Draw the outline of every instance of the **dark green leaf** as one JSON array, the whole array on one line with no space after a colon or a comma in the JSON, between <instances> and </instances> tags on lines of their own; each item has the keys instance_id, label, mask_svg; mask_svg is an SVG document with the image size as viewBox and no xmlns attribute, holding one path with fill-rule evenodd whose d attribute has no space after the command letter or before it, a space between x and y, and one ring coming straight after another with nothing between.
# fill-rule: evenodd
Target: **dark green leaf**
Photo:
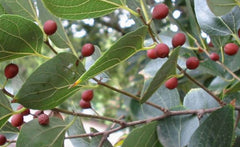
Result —
<instances>
[{"instance_id":1,"label":"dark green leaf","mask_svg":"<svg viewBox=\"0 0 240 147\"><path fill-rule=\"evenodd\" d=\"M0 129L0 133L5 135L7 139L11 140L9 139L15 139L17 136L19 132L19 129L15 127L12 126L10 122L8 122Z\"/></svg>"},{"instance_id":2,"label":"dark green leaf","mask_svg":"<svg viewBox=\"0 0 240 147\"><path fill-rule=\"evenodd\" d=\"M0 128L2 128L6 123L11 116L11 114L13 111L7 98L3 93L1 89L0 91Z\"/></svg>"},{"instance_id":3,"label":"dark green leaf","mask_svg":"<svg viewBox=\"0 0 240 147\"><path fill-rule=\"evenodd\" d=\"M91 0L87 1L83 0L76 0L72 1L66 0L43 0L43 1L45 5L54 15L67 19L76 19L76 20L88 18L94 18L98 17L103 16L110 13L119 8L122 7L122 4L120 0Z\"/></svg>"},{"instance_id":4,"label":"dark green leaf","mask_svg":"<svg viewBox=\"0 0 240 147\"><path fill-rule=\"evenodd\" d=\"M135 129L128 135L123 144L122 147L162 147L162 146L159 141L158 138L157 134L156 127L158 123L159 122L152 122L150 123L145 125L141 127L139 127Z\"/></svg>"},{"instance_id":5,"label":"dark green leaf","mask_svg":"<svg viewBox=\"0 0 240 147\"><path fill-rule=\"evenodd\" d=\"M99 136L92 137L91 142L89 147L97 147L99 144L103 136L101 135L97 135ZM109 139L106 139L103 144L102 147L112 147L112 144L107 140ZM92 128L91 127L91 132L95 133L98 132L96 129Z\"/></svg>"},{"instance_id":6,"label":"dark green leaf","mask_svg":"<svg viewBox=\"0 0 240 147\"><path fill-rule=\"evenodd\" d=\"M175 74L176 72L177 61L179 52L179 48L176 48L173 52L169 58L157 72L153 78L151 82L145 91L143 92L141 102L142 103L146 102L153 94L162 84L168 77Z\"/></svg>"},{"instance_id":7,"label":"dark green leaf","mask_svg":"<svg viewBox=\"0 0 240 147\"><path fill-rule=\"evenodd\" d=\"M72 136L77 135L84 134L86 133L83 126L82 121L79 117L78 117L67 131L68 135L68 136ZM83 137L85 138L76 138L70 139L70 140L74 147L89 147L90 143L90 141L88 137ZM66 122L71 123L71 122L74 118L73 116L69 116L66 118Z\"/></svg>"},{"instance_id":8,"label":"dark green leaf","mask_svg":"<svg viewBox=\"0 0 240 147\"><path fill-rule=\"evenodd\" d=\"M205 72L203 73L208 73L214 76L219 76L224 77L226 73L221 66L214 61L210 60L212 59L209 59L205 60L203 63L202 61L198 69L199 70Z\"/></svg>"},{"instance_id":9,"label":"dark green leaf","mask_svg":"<svg viewBox=\"0 0 240 147\"><path fill-rule=\"evenodd\" d=\"M26 81L17 94L15 98L17 102L23 105L28 108L39 109L50 109L60 104L67 99L79 89L79 87L69 88L69 87L85 70L81 62L77 66L76 64L77 58L70 53L60 53L40 66L37 70L33 72L29 78Z\"/></svg>"},{"instance_id":10,"label":"dark green leaf","mask_svg":"<svg viewBox=\"0 0 240 147\"><path fill-rule=\"evenodd\" d=\"M35 119L23 125L21 129L20 133L17 140L17 147L62 147L64 142L65 133L69 126L64 121L59 119L55 117L52 117L51 116L49 125L45 125L45 126L39 124L38 119Z\"/></svg>"},{"instance_id":11,"label":"dark green leaf","mask_svg":"<svg viewBox=\"0 0 240 147\"><path fill-rule=\"evenodd\" d=\"M219 105L217 101L210 95L207 92L200 88L195 88L197 89L192 89L188 92L184 98L184 102L183 103L186 108L194 110L197 109L203 109L219 107Z\"/></svg>"},{"instance_id":12,"label":"dark green leaf","mask_svg":"<svg viewBox=\"0 0 240 147\"><path fill-rule=\"evenodd\" d=\"M1 4L0 5L0 15L5 14L5 9L3 8Z\"/></svg>"},{"instance_id":13,"label":"dark green leaf","mask_svg":"<svg viewBox=\"0 0 240 147\"><path fill-rule=\"evenodd\" d=\"M143 26L135 31L127 34L120 39L95 62L78 80L76 83L84 81L91 78L100 73L115 66L124 61L142 49L143 49L143 45L144 39L146 35L147 31L147 27L145 26Z\"/></svg>"},{"instance_id":14,"label":"dark green leaf","mask_svg":"<svg viewBox=\"0 0 240 147\"><path fill-rule=\"evenodd\" d=\"M159 121L157 132L158 133L158 137L163 146L170 147L182 147L187 146L192 135L199 125L199 122L197 117L193 115L180 115L178 116L172 116ZM184 110L183 106L178 108L173 109L175 110Z\"/></svg>"},{"instance_id":15,"label":"dark green leaf","mask_svg":"<svg viewBox=\"0 0 240 147\"><path fill-rule=\"evenodd\" d=\"M236 0L209 0L207 1L208 5L212 11L215 15L220 16L225 14L230 11L233 7L237 5L238 4L234 1Z\"/></svg>"},{"instance_id":16,"label":"dark green leaf","mask_svg":"<svg viewBox=\"0 0 240 147\"><path fill-rule=\"evenodd\" d=\"M32 0L1 0L0 2L4 8L6 12L6 13L10 14L14 14L19 15L26 18L35 21L33 20L37 20L37 16L35 8L32 2Z\"/></svg>"},{"instance_id":17,"label":"dark green leaf","mask_svg":"<svg viewBox=\"0 0 240 147\"><path fill-rule=\"evenodd\" d=\"M63 28L61 20L58 18L57 18L50 13L44 6L41 0L39 1L37 1L37 5L39 10L39 18L42 22L43 25L47 20L54 20L57 24L57 30L54 34L49 36L49 37L54 44L55 45L59 48L71 48L71 43L68 38L68 37L65 32L64 28Z\"/></svg>"},{"instance_id":18,"label":"dark green leaf","mask_svg":"<svg viewBox=\"0 0 240 147\"><path fill-rule=\"evenodd\" d=\"M233 135L234 127L234 121L233 117L234 109L233 107L228 105L212 113L199 127L194 133L191 138L189 145L189 147L230 147L231 145Z\"/></svg>"},{"instance_id":19,"label":"dark green leaf","mask_svg":"<svg viewBox=\"0 0 240 147\"><path fill-rule=\"evenodd\" d=\"M29 20L19 16L13 15L5 14L0 16L0 34L1 32L0 39L0 47L1 45L0 52L0 61L8 60L24 56L31 55L37 55L41 56L39 54L41 50L43 41L43 35L41 29L33 22Z\"/></svg>"}]
</instances>

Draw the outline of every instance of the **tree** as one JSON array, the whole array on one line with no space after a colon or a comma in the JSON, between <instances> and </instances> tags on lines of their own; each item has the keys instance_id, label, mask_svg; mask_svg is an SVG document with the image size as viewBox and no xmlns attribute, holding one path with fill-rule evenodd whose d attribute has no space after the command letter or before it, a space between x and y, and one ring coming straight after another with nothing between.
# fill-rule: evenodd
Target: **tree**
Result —
<instances>
[{"instance_id":1,"label":"tree","mask_svg":"<svg viewBox=\"0 0 240 147\"><path fill-rule=\"evenodd\" d=\"M0 0L0 52L1 71L0 112L1 144L6 146L16 142L16 147L39 147L46 146L57 147L64 146L64 140L70 140L73 146L113 146L108 138L113 132L129 129L130 133L121 136L115 146L127 147L132 146L151 146L158 147L162 146L171 147L180 146L197 147L201 146L222 147L238 146L239 138L240 117L239 90L239 49L240 8L239 1L235 0L218 1L214 0L194 0L166 1L162 4L151 0L143 1L127 0L95 0L85 1L77 0L73 1L65 0L28 0ZM91 133L86 133L82 123L83 120L93 120L108 126L107 130L100 132L91 127ZM120 27L118 18L122 14L135 22L127 27ZM75 37L76 30L81 30L85 33L84 37ZM93 24L84 23L83 19L94 20ZM30 121L24 122L25 116L33 115ZM93 114L85 114L85 109L92 110ZM75 24L75 31L70 29ZM174 14L180 13L179 18ZM175 26L175 30L170 28Z\"/></svg>"}]
</instances>

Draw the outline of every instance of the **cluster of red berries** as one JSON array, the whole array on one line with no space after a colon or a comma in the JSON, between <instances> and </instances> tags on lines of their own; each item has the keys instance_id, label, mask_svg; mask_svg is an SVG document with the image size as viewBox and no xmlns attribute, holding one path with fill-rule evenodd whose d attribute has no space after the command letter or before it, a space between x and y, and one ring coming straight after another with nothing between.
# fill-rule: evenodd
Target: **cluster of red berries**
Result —
<instances>
[{"instance_id":1,"label":"cluster of red berries","mask_svg":"<svg viewBox=\"0 0 240 147\"><path fill-rule=\"evenodd\" d=\"M90 103L93 98L94 95L93 90L88 90L84 91L81 95L81 99L79 103L79 106L83 109L91 108L91 103Z\"/></svg>"}]
</instances>

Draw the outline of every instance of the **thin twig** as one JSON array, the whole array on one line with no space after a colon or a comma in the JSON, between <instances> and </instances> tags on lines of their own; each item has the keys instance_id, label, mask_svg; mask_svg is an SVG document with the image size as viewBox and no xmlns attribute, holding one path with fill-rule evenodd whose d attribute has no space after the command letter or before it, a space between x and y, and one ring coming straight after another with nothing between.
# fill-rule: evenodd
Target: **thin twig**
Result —
<instances>
[{"instance_id":1,"label":"thin twig","mask_svg":"<svg viewBox=\"0 0 240 147\"><path fill-rule=\"evenodd\" d=\"M13 97L15 96L10 93L4 88L2 88L3 93L7 95L12 98L15 98Z\"/></svg>"},{"instance_id":2,"label":"thin twig","mask_svg":"<svg viewBox=\"0 0 240 147\"><path fill-rule=\"evenodd\" d=\"M58 53L50 44L48 40L47 38L47 40L43 42L57 55Z\"/></svg>"}]
</instances>

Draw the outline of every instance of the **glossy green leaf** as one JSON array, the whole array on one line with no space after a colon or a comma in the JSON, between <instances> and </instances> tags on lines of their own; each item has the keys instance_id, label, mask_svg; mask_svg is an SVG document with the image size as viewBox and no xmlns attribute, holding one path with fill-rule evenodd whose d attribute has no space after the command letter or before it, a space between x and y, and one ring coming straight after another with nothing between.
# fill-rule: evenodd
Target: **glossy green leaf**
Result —
<instances>
[{"instance_id":1,"label":"glossy green leaf","mask_svg":"<svg viewBox=\"0 0 240 147\"><path fill-rule=\"evenodd\" d=\"M230 11L231 11L232 8L238 4L234 1L236 0L207 0L207 3L211 10L215 15L220 16L225 14Z\"/></svg>"},{"instance_id":2,"label":"glossy green leaf","mask_svg":"<svg viewBox=\"0 0 240 147\"><path fill-rule=\"evenodd\" d=\"M14 14L19 15L28 19L33 20L33 21L37 19L37 16L35 8L33 4L32 0L1 0L0 2L4 8L6 12L6 13L10 14Z\"/></svg>"},{"instance_id":3,"label":"glossy green leaf","mask_svg":"<svg viewBox=\"0 0 240 147\"><path fill-rule=\"evenodd\" d=\"M146 90L144 91L142 95L143 95L141 99L141 103L143 103L147 101L153 94L162 84L168 77L175 74L176 72L177 61L179 52L179 48L176 48L173 52L169 58L162 66L157 72L150 83Z\"/></svg>"},{"instance_id":4,"label":"glossy green leaf","mask_svg":"<svg viewBox=\"0 0 240 147\"><path fill-rule=\"evenodd\" d=\"M147 32L147 28L148 27L144 26L135 31L127 34L121 38L95 62L78 80L77 83L80 82L84 81L91 78L100 73L115 66L124 61L142 49L143 49L143 43Z\"/></svg>"},{"instance_id":5,"label":"glossy green leaf","mask_svg":"<svg viewBox=\"0 0 240 147\"><path fill-rule=\"evenodd\" d=\"M49 36L49 37L54 44L55 45L59 48L69 48L71 47L71 43L68 38L68 37L65 32L64 28L63 28L61 20L58 18L57 18L50 13L44 6L41 0L39 1L37 1L37 6L39 10L39 18L41 21L43 25L47 20L54 20L57 24L57 30L54 34Z\"/></svg>"},{"instance_id":6,"label":"glossy green leaf","mask_svg":"<svg viewBox=\"0 0 240 147\"><path fill-rule=\"evenodd\" d=\"M219 107L219 105L217 101L210 95L207 92L200 88L194 88L196 89L191 89L186 95L184 98L183 105L188 109L193 109L191 110L199 109L203 109Z\"/></svg>"},{"instance_id":7,"label":"glossy green leaf","mask_svg":"<svg viewBox=\"0 0 240 147\"><path fill-rule=\"evenodd\" d=\"M230 35L231 34L236 33L236 31L240 26L239 20L240 21L239 17L240 13L239 15L240 8L239 7L235 7L232 11L225 15L221 17L218 17L213 14L209 8L210 7L206 7L207 3L206 0L196 0L194 1L195 5L195 9L196 17L201 28L201 29L209 35L222 36Z\"/></svg>"},{"instance_id":8,"label":"glossy green leaf","mask_svg":"<svg viewBox=\"0 0 240 147\"><path fill-rule=\"evenodd\" d=\"M1 134L5 135L7 139L11 140L12 138L12 140L16 138L19 132L19 129L15 127L12 126L10 122L7 122L0 130L0 134Z\"/></svg>"},{"instance_id":9,"label":"glossy green leaf","mask_svg":"<svg viewBox=\"0 0 240 147\"><path fill-rule=\"evenodd\" d=\"M137 128L132 131L131 132L127 137L124 142L122 146L123 147L162 147L162 146L159 141L158 138L156 129L158 122L155 121Z\"/></svg>"},{"instance_id":10,"label":"glossy green leaf","mask_svg":"<svg viewBox=\"0 0 240 147\"><path fill-rule=\"evenodd\" d=\"M85 70L81 62L77 66L76 64L77 58L70 53L61 53L44 63L33 72L23 85L15 97L16 101L28 108L37 109L50 109L60 104L67 99L79 89L79 87L69 88L69 87Z\"/></svg>"},{"instance_id":11,"label":"glossy green leaf","mask_svg":"<svg viewBox=\"0 0 240 147\"><path fill-rule=\"evenodd\" d=\"M170 90L168 89L163 85L151 96L151 98L147 101L163 107L167 109L171 109L172 108L180 105L181 104L180 100L180 96L177 90L177 89ZM150 117L155 117L160 115L163 114L160 110L146 104L142 104L134 100L132 100L130 104L131 111L133 116L137 118L138 120L152 118Z\"/></svg>"},{"instance_id":12,"label":"glossy green leaf","mask_svg":"<svg viewBox=\"0 0 240 147\"><path fill-rule=\"evenodd\" d=\"M234 121L233 116L234 118L234 108L228 105L212 113L199 127L194 133L191 138L189 145L189 147L230 147L231 145L233 135L234 127Z\"/></svg>"},{"instance_id":13,"label":"glossy green leaf","mask_svg":"<svg viewBox=\"0 0 240 147\"><path fill-rule=\"evenodd\" d=\"M69 128L67 131L68 136L72 136L81 134L85 134L86 133L83 126L82 121L78 116L74 122ZM74 138L70 139L71 142L74 147L89 147L90 143L90 141L88 137L84 137L82 138ZM71 122L74 118L74 116L69 116L66 118L66 122L71 123Z\"/></svg>"},{"instance_id":14,"label":"glossy green leaf","mask_svg":"<svg viewBox=\"0 0 240 147\"><path fill-rule=\"evenodd\" d=\"M6 123L11 116L11 114L13 111L10 105L9 101L6 96L5 96L1 90L0 91L0 128L2 128Z\"/></svg>"},{"instance_id":15,"label":"glossy green leaf","mask_svg":"<svg viewBox=\"0 0 240 147\"><path fill-rule=\"evenodd\" d=\"M90 56L86 58L85 63L85 69L87 70L95 63L97 59L101 57L102 55L101 51L99 47L95 45L95 49L94 53ZM105 73L100 73L99 75L95 76L95 78L100 79L101 79L101 82L107 82L109 78L109 76ZM90 78L90 82L95 83L97 82L95 81L91 79Z\"/></svg>"},{"instance_id":16,"label":"glossy green leaf","mask_svg":"<svg viewBox=\"0 0 240 147\"><path fill-rule=\"evenodd\" d=\"M168 147L184 147L188 144L191 137L194 132L198 127L199 126L199 122L197 116L191 115L181 115L177 116L172 116L159 121L157 129L158 137L162 145ZM180 107L176 108L172 110L184 110L184 108Z\"/></svg>"},{"instance_id":17,"label":"glossy green leaf","mask_svg":"<svg viewBox=\"0 0 240 147\"><path fill-rule=\"evenodd\" d=\"M38 119L35 119L25 124L21 127L21 130L17 140L17 147L62 147L64 142L65 133L69 126L64 121L59 119L55 117L52 117L51 116L49 125L45 125L45 126L39 124Z\"/></svg>"},{"instance_id":18,"label":"glossy green leaf","mask_svg":"<svg viewBox=\"0 0 240 147\"><path fill-rule=\"evenodd\" d=\"M8 60L24 56L31 55L35 55L40 53L42 47L43 39L43 35L41 29L33 22L20 16L5 14L0 16L0 62L6 60Z\"/></svg>"},{"instance_id":19,"label":"glossy green leaf","mask_svg":"<svg viewBox=\"0 0 240 147\"><path fill-rule=\"evenodd\" d=\"M99 144L102 138L102 135L97 135L99 136L92 137L91 142L89 147L97 147ZM106 139L103 144L102 147L113 147L112 144L107 140L109 139ZM91 127L91 132L95 133L98 132L96 129L92 128Z\"/></svg>"},{"instance_id":20,"label":"glossy green leaf","mask_svg":"<svg viewBox=\"0 0 240 147\"><path fill-rule=\"evenodd\" d=\"M88 18L94 18L98 17L103 16L110 13L119 8L123 6L122 5L121 0L88 0L90 1L82 0L76 0L72 1L66 0L43 0L44 3L47 8L55 15L62 18L69 19L74 19L76 20Z\"/></svg>"}]
</instances>

